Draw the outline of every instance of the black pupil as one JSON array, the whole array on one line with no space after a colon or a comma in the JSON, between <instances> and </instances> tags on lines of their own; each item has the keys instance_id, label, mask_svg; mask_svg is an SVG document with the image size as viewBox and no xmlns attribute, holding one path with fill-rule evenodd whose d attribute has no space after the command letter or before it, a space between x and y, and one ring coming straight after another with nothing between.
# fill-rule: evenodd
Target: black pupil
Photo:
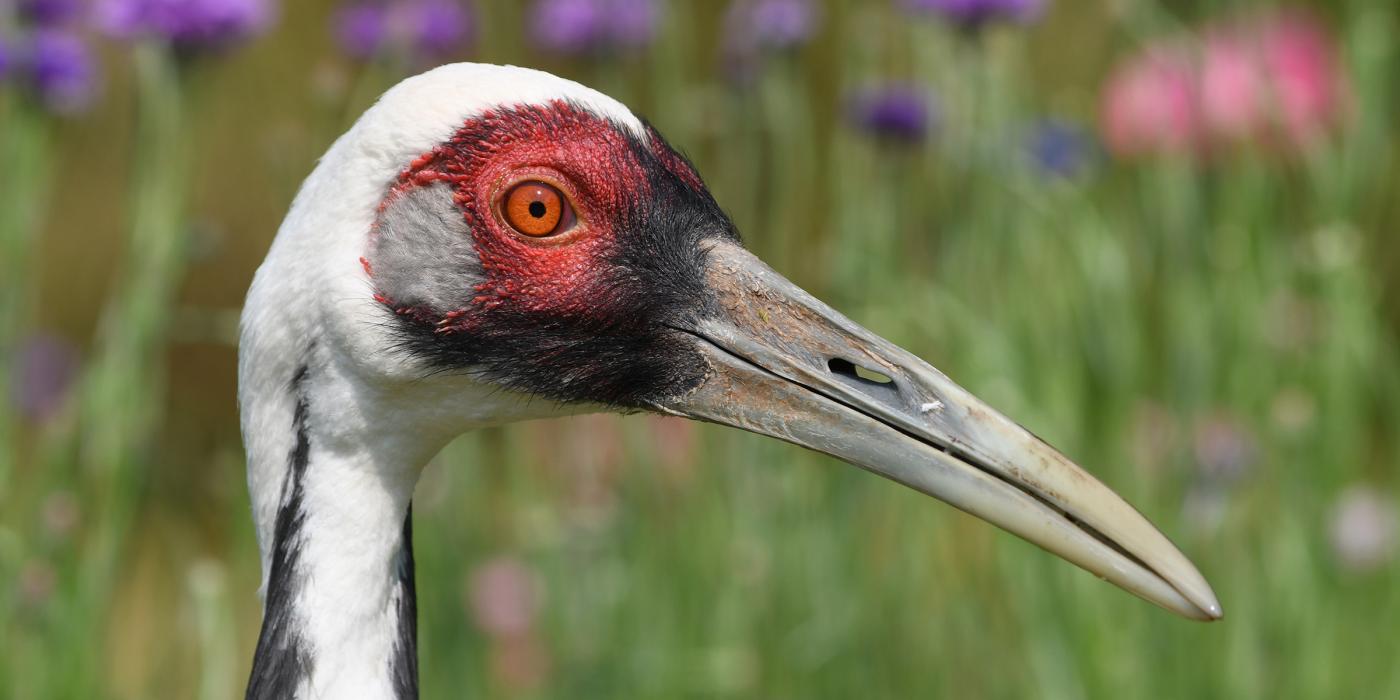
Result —
<instances>
[{"instance_id":1,"label":"black pupil","mask_svg":"<svg viewBox=\"0 0 1400 700\"><path fill-rule=\"evenodd\" d=\"M528 210L531 216L537 218L541 218L545 215L547 207L542 201L534 201L529 204Z\"/></svg>"}]
</instances>

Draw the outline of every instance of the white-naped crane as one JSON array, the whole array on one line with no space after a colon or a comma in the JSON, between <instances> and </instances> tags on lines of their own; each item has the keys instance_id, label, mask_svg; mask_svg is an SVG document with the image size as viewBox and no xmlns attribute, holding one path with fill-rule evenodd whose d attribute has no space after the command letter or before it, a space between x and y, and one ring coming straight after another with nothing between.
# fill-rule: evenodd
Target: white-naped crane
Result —
<instances>
[{"instance_id":1,"label":"white-naped crane","mask_svg":"<svg viewBox=\"0 0 1400 700\"><path fill-rule=\"evenodd\" d=\"M1212 620L1223 613L1210 587L1191 562L1140 514L1090 474L913 355L871 333L793 285L747 251L693 166L644 121L606 95L542 72L514 67L457 63L408 79L386 93L327 153L302 187L253 282L242 317L239 394L251 496L263 568L264 613L247 698L416 698L416 620L410 503L422 466L452 438L474 428L531 418L595 411L646 411L734 426L823 452L921 491L1010 531L1159 606L1193 619Z\"/></svg>"}]
</instances>

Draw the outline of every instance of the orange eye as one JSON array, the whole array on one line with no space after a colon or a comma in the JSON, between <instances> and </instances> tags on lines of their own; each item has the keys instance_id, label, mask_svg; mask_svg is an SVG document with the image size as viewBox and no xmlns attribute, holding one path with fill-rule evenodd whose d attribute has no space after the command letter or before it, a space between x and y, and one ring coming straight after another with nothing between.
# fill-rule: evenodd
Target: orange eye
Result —
<instances>
[{"instance_id":1,"label":"orange eye","mask_svg":"<svg viewBox=\"0 0 1400 700\"><path fill-rule=\"evenodd\" d=\"M503 215L507 223L519 233L532 237L545 237L561 232L571 224L572 214L566 199L555 187L540 181L527 181L516 185L507 193L503 206Z\"/></svg>"}]
</instances>

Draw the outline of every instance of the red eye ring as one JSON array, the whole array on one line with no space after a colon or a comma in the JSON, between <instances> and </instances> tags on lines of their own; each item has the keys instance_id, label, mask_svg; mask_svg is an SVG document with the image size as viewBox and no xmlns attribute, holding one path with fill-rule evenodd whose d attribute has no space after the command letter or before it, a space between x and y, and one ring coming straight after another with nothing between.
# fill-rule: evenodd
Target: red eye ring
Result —
<instances>
[{"instance_id":1,"label":"red eye ring","mask_svg":"<svg viewBox=\"0 0 1400 700\"><path fill-rule=\"evenodd\" d=\"M506 224L519 234L533 238L543 238L557 235L572 228L575 217L567 198L554 186L539 180L526 180L509 187L502 200L501 215Z\"/></svg>"}]
</instances>

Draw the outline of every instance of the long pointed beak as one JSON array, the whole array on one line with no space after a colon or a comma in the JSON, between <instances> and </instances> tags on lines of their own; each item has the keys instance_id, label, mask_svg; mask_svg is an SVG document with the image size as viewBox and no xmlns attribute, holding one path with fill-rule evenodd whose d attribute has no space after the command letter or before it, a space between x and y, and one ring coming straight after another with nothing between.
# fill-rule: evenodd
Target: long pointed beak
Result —
<instances>
[{"instance_id":1,"label":"long pointed beak","mask_svg":"<svg viewBox=\"0 0 1400 700\"><path fill-rule=\"evenodd\" d=\"M1215 620L1224 614L1211 588L1192 563L1142 515L1089 473L910 353L869 332L795 286L738 245L720 242L711 250L709 280L718 295L719 311L688 329L713 369L707 380L693 392L657 407L667 412L744 429L823 452L937 498L1015 534L1152 603L1194 620Z\"/></svg>"}]
</instances>

